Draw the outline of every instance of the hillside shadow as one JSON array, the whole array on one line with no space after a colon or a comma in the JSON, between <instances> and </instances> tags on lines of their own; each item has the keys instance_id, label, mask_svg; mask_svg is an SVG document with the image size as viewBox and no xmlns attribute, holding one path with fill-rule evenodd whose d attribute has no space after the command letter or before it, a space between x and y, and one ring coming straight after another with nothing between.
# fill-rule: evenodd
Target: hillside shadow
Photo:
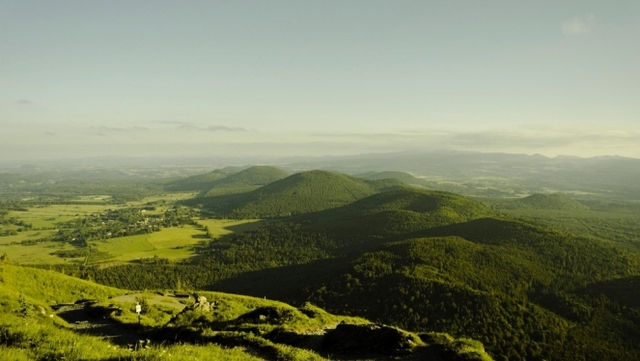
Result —
<instances>
[{"instance_id":1,"label":"hillside shadow","mask_svg":"<svg viewBox=\"0 0 640 361\"><path fill-rule=\"evenodd\" d=\"M107 339L112 343L119 346L125 346L136 345L141 336L139 334L134 325L133 327L123 325L106 318L93 316L86 307L80 305L64 311L58 312L57 315L68 323L75 332L100 337Z\"/></svg>"},{"instance_id":2,"label":"hillside shadow","mask_svg":"<svg viewBox=\"0 0 640 361\"><path fill-rule=\"evenodd\" d=\"M331 279L330 277L339 275L339 273L349 261L349 259L340 258L313 261L302 265L297 265L247 272L232 278L227 279L207 287L208 290L247 295L285 301L304 302L304 288L315 289L314 284L324 280Z\"/></svg>"},{"instance_id":3,"label":"hillside shadow","mask_svg":"<svg viewBox=\"0 0 640 361\"><path fill-rule=\"evenodd\" d=\"M586 286L578 291L580 293L589 295L594 298L602 297L600 296L603 295L622 306L625 307L640 309L640 276L630 276L621 278L597 282Z\"/></svg>"},{"instance_id":4,"label":"hillside shadow","mask_svg":"<svg viewBox=\"0 0 640 361\"><path fill-rule=\"evenodd\" d=\"M223 229L228 230L235 233L241 233L246 231L250 231L258 228L266 224L273 222L274 220L268 219L270 220L258 220L254 222L250 222L234 225L223 227Z\"/></svg>"}]
</instances>

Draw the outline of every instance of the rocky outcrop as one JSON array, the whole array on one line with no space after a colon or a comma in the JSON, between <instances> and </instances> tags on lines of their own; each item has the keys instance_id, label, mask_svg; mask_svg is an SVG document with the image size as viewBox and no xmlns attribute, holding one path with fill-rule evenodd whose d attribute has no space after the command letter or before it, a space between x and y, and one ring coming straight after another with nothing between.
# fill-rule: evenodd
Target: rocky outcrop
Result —
<instances>
[{"instance_id":1,"label":"rocky outcrop","mask_svg":"<svg viewBox=\"0 0 640 361\"><path fill-rule=\"evenodd\" d=\"M342 353L359 352L357 353L367 352L389 354L401 353L410 350L422 342L411 334L396 328L384 325L372 324L361 325L341 323L334 330L328 331L323 340L322 348L328 351Z\"/></svg>"},{"instance_id":2,"label":"rocky outcrop","mask_svg":"<svg viewBox=\"0 0 640 361\"><path fill-rule=\"evenodd\" d=\"M194 311L205 312L209 312L212 310L212 306L210 302L208 302L206 297L202 296L201 296L197 298L197 300L191 307Z\"/></svg>"}]
</instances>

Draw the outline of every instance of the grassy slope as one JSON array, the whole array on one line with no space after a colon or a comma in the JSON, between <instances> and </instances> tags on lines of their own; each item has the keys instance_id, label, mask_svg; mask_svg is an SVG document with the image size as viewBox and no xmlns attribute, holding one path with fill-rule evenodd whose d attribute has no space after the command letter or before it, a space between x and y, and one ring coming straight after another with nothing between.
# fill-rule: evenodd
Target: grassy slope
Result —
<instances>
[{"instance_id":1,"label":"grassy slope","mask_svg":"<svg viewBox=\"0 0 640 361\"><path fill-rule=\"evenodd\" d=\"M239 348L228 349L217 345L210 345L199 347L187 345L179 345L164 347L157 347L141 350L133 354L127 349L117 347L100 337L78 334L67 328L66 323L56 316L50 317L53 313L49 304L72 302L79 299L105 299L126 293L125 291L99 285L49 271L26 268L0 263L0 359L13 361L45 359L86 360L112 360L116 359L149 360L167 359L173 360L214 359L241 360L260 360ZM46 315L41 314L41 309Z\"/></svg>"}]
</instances>

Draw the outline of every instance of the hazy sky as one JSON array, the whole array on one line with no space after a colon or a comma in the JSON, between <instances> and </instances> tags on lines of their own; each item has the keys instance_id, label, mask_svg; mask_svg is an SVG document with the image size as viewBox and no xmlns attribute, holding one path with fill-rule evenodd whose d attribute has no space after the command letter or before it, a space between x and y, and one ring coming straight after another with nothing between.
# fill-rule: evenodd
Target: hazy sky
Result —
<instances>
[{"instance_id":1,"label":"hazy sky","mask_svg":"<svg viewBox=\"0 0 640 361\"><path fill-rule=\"evenodd\" d=\"M457 149L588 156L610 154L640 157L640 1L373 1L58 1L0 0L0 160L120 155L325 155L406 150Z\"/></svg>"}]
</instances>

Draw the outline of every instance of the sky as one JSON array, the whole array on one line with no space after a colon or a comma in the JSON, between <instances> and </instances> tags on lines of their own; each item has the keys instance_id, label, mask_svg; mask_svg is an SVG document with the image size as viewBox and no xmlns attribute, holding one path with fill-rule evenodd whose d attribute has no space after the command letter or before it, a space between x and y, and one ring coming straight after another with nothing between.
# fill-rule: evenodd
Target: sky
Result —
<instances>
[{"instance_id":1,"label":"sky","mask_svg":"<svg viewBox=\"0 0 640 361\"><path fill-rule=\"evenodd\" d=\"M580 156L616 155L640 158L640 0L584 1L376 1L187 1L0 0L0 161L116 156L249 156L338 155L403 151L458 150Z\"/></svg>"}]
</instances>

